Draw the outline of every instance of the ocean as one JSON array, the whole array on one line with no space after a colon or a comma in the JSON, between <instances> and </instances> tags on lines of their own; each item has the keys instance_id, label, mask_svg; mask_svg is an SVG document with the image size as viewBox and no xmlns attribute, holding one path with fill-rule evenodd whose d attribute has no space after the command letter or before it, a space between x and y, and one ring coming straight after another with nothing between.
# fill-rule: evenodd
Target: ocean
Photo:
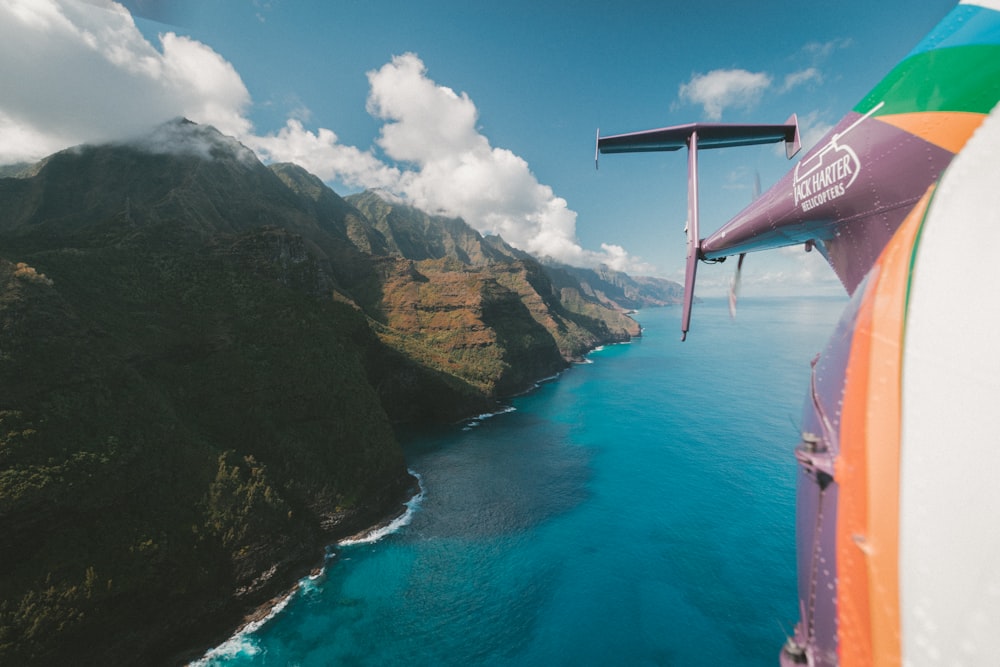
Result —
<instances>
[{"instance_id":1,"label":"ocean","mask_svg":"<svg viewBox=\"0 0 1000 667\"><path fill-rule=\"evenodd\" d=\"M324 574L308 580L267 621L220 646L199 663L207 665L407 665L776 665L779 651L797 616L794 545L795 448L811 361L831 333L847 299L743 299L734 322L723 298L696 303L688 342L679 342L680 308L645 309L636 315L645 332L639 340L594 351L585 362L509 402L510 411L404 437L409 468L420 476L423 490L401 523L370 542L334 545Z\"/></svg>"}]
</instances>

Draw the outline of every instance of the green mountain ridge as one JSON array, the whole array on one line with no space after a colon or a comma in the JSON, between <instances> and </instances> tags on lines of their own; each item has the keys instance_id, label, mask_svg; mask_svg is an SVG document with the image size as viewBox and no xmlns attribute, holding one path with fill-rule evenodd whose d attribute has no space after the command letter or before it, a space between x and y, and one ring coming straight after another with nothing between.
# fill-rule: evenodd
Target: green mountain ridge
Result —
<instances>
[{"instance_id":1,"label":"green mountain ridge","mask_svg":"<svg viewBox=\"0 0 1000 667\"><path fill-rule=\"evenodd\" d=\"M669 303L672 283L543 264L494 237L484 237L460 220L428 215L368 192L343 199L313 175L292 164L262 165L247 148L209 128L178 119L131 143L78 147L0 174L0 557L0 664L174 664L225 638L249 612L284 591L323 559L324 546L398 512L414 488L393 428L402 424L450 421L496 408L498 400L560 370L593 347L640 334L629 309Z\"/></svg>"}]
</instances>

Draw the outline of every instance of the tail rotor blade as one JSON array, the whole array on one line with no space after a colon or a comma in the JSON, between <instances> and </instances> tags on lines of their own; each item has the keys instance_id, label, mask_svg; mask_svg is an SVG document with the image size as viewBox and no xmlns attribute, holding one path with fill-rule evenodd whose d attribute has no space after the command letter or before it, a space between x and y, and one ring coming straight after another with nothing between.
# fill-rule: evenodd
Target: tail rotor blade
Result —
<instances>
[{"instance_id":1,"label":"tail rotor blade","mask_svg":"<svg viewBox=\"0 0 1000 667\"><path fill-rule=\"evenodd\" d=\"M731 319L735 319L736 313L736 309L739 293L742 267L746 253L740 253L735 274L730 283L729 302L729 307Z\"/></svg>"}]
</instances>

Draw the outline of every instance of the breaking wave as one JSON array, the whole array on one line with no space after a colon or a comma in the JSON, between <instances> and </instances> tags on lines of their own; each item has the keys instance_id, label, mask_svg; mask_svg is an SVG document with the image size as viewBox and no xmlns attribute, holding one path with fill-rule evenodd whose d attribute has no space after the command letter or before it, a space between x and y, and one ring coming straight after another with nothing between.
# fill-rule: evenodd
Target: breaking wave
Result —
<instances>
[{"instance_id":1,"label":"breaking wave","mask_svg":"<svg viewBox=\"0 0 1000 667\"><path fill-rule=\"evenodd\" d=\"M485 420L500 415L509 413L514 411L517 409L512 406L506 406L496 412L484 413L468 419L464 421L463 431L468 431L480 425Z\"/></svg>"},{"instance_id":2,"label":"breaking wave","mask_svg":"<svg viewBox=\"0 0 1000 667\"><path fill-rule=\"evenodd\" d=\"M423 481L421 476L413 470L408 471L417 479L419 491L410 500L405 503L407 509L400 515L386 524L377 526L366 532L339 541L336 546L341 547L375 542L409 524L412 520L414 514L420 505L424 497Z\"/></svg>"},{"instance_id":3,"label":"breaking wave","mask_svg":"<svg viewBox=\"0 0 1000 667\"><path fill-rule=\"evenodd\" d=\"M294 589L278 601L265 617L247 624L224 643L207 651L200 659L189 663L188 667L215 667L240 657L251 657L257 655L261 650L258 640L253 634L283 610L288 604L296 591Z\"/></svg>"},{"instance_id":4,"label":"breaking wave","mask_svg":"<svg viewBox=\"0 0 1000 667\"><path fill-rule=\"evenodd\" d=\"M187 667L218 667L238 658L249 658L255 656L261 652L259 641L254 635L260 628L286 608L293 596L300 592L309 593L316 590L318 581L325 573L325 568L300 580L295 588L279 600L264 617L246 624L227 641L209 650L199 659L190 663ZM387 524L378 526L363 534L337 542L338 547L375 542L409 524L414 514L424 497L423 481L421 475L412 470L407 471L417 479L419 491L405 504L407 509L399 516ZM333 554L329 552L328 560Z\"/></svg>"}]
</instances>

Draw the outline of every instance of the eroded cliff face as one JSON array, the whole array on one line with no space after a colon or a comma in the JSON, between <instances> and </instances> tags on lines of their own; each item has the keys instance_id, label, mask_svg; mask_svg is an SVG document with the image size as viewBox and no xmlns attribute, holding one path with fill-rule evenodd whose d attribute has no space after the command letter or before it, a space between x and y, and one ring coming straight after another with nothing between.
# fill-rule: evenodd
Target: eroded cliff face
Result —
<instances>
[{"instance_id":1,"label":"eroded cliff face","mask_svg":"<svg viewBox=\"0 0 1000 667\"><path fill-rule=\"evenodd\" d=\"M388 328L382 337L393 346L399 343L393 332L406 332L422 342L433 341L426 360L435 367L448 370L494 396L523 390L536 379L554 374L599 344L625 341L640 334L640 326L626 314L626 308L596 295L591 288L568 275L560 275L561 287L554 285L549 269L527 254L511 247L498 237L484 237L460 220L427 214L407 206L389 202L371 191L346 199L369 218L397 257L411 260L386 273L378 320Z\"/></svg>"},{"instance_id":2,"label":"eroded cliff face","mask_svg":"<svg viewBox=\"0 0 1000 667\"><path fill-rule=\"evenodd\" d=\"M223 638L249 610L286 589L322 559L324 546L398 511L414 487L392 427L397 423L451 420L493 409L498 399L556 372L597 344L628 339L640 331L597 276L585 281L542 264L495 238L484 238L459 220L430 216L367 193L344 200L306 171L292 165L262 166L246 148L208 128L181 121L162 127L155 143L73 148L0 182L0 563L0 663L156 664L182 648L201 649Z\"/></svg>"}]
</instances>

